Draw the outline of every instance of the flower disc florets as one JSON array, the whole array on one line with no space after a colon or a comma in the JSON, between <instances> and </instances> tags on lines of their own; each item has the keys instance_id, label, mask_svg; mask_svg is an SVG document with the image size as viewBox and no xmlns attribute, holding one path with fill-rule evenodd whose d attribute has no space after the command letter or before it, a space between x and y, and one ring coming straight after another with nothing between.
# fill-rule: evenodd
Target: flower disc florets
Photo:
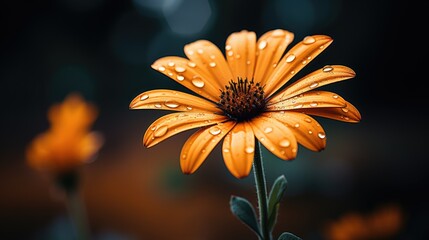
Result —
<instances>
[{"instance_id":1,"label":"flower disc florets","mask_svg":"<svg viewBox=\"0 0 429 240\"><path fill-rule=\"evenodd\" d=\"M229 117L237 121L243 121L248 120L258 115L265 110L266 102L264 96L264 91L262 87L259 82L255 83L253 80L243 79L240 78L236 81L231 80L228 85L226 85L224 90L221 90L220 100L218 104L219 108Z\"/></svg>"}]
</instances>

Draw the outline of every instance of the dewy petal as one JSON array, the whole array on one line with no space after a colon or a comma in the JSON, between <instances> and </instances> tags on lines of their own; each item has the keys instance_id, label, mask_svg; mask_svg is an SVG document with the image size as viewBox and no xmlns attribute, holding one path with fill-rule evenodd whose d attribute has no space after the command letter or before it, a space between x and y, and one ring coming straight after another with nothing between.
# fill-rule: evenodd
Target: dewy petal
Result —
<instances>
[{"instance_id":1,"label":"dewy petal","mask_svg":"<svg viewBox=\"0 0 429 240\"><path fill-rule=\"evenodd\" d=\"M164 57L157 60L151 65L152 68L164 74L187 88L200 95L215 102L219 101L219 89L223 88L223 85L221 85L217 82L213 80L213 76L205 70L206 66L202 64L198 64L194 62L192 62L185 58L179 57L170 56L168 57Z\"/></svg>"},{"instance_id":2,"label":"dewy petal","mask_svg":"<svg viewBox=\"0 0 429 240\"><path fill-rule=\"evenodd\" d=\"M294 39L294 34L288 31L280 29L276 29L268 32L263 35L258 39L257 46L257 61L255 71L254 78L256 82L261 82L262 87L265 84L267 79L277 66L279 61L283 55L285 50Z\"/></svg>"},{"instance_id":3,"label":"dewy petal","mask_svg":"<svg viewBox=\"0 0 429 240\"><path fill-rule=\"evenodd\" d=\"M232 72L233 76L233 80L237 80L239 78L251 80L253 76L256 60L256 33L244 30L239 32L232 33L228 38L226 42L225 48L226 58Z\"/></svg>"},{"instance_id":4,"label":"dewy petal","mask_svg":"<svg viewBox=\"0 0 429 240\"><path fill-rule=\"evenodd\" d=\"M129 106L132 109L155 109L160 110L183 111L187 111L208 112L215 113L220 111L214 103L193 95L178 91L162 89L157 89L144 92L135 97L131 102Z\"/></svg>"},{"instance_id":5,"label":"dewy petal","mask_svg":"<svg viewBox=\"0 0 429 240\"><path fill-rule=\"evenodd\" d=\"M143 144L147 147L151 147L168 138L178 133L195 128L200 127L216 124L227 120L227 117L220 115L210 113L192 112L186 113L174 113L163 116L158 119L151 124L146 131L143 138Z\"/></svg>"},{"instance_id":6,"label":"dewy petal","mask_svg":"<svg viewBox=\"0 0 429 240\"><path fill-rule=\"evenodd\" d=\"M330 65L322 68L309 74L293 83L283 90L282 90L272 98L271 102L278 102L283 100L300 94L317 88L325 85L340 81L349 79L355 77L355 72L351 69L345 66L337 65Z\"/></svg>"},{"instance_id":7,"label":"dewy petal","mask_svg":"<svg viewBox=\"0 0 429 240\"><path fill-rule=\"evenodd\" d=\"M316 108L339 107L346 107L346 102L343 98L336 94L331 92L323 91L310 91L290 98L279 102L275 102L269 101L267 108L268 111L276 111L297 109Z\"/></svg>"},{"instance_id":8,"label":"dewy petal","mask_svg":"<svg viewBox=\"0 0 429 240\"><path fill-rule=\"evenodd\" d=\"M222 123L212 126L203 128L199 130L189 137L189 138L185 143L182 149L180 157L180 162L181 168L183 173L187 174L191 174L195 172L201 165L213 149L234 126L236 123L233 121L227 121L229 122Z\"/></svg>"},{"instance_id":9,"label":"dewy petal","mask_svg":"<svg viewBox=\"0 0 429 240\"><path fill-rule=\"evenodd\" d=\"M252 130L251 126L246 122L241 122L236 125L226 136L223 142L222 150L224 161L228 169L235 177L240 179L248 176L251 170L253 162L254 157L255 145L255 137Z\"/></svg>"},{"instance_id":10,"label":"dewy petal","mask_svg":"<svg viewBox=\"0 0 429 240\"><path fill-rule=\"evenodd\" d=\"M326 135L324 130L320 124L316 120L309 116L305 114L291 111L281 111L277 112L264 113L264 115L273 117L274 118L288 126L295 136L298 142L305 147L313 151L320 151L324 149L326 145Z\"/></svg>"},{"instance_id":11,"label":"dewy petal","mask_svg":"<svg viewBox=\"0 0 429 240\"><path fill-rule=\"evenodd\" d=\"M230 69L228 64L219 48L211 42L206 40L199 40L192 43L185 45L184 50L187 57L196 64L199 68L204 69L206 73L208 73L210 77L208 80L214 82L219 86L216 93L219 95L219 89L223 89L223 88L229 81L233 79L233 76Z\"/></svg>"},{"instance_id":12,"label":"dewy petal","mask_svg":"<svg viewBox=\"0 0 429 240\"><path fill-rule=\"evenodd\" d=\"M270 118L262 115L254 118L249 122L252 128L255 135L262 144L270 151L275 155L280 158L284 160L291 160L295 158L297 153L298 147L296 139L292 132L289 128L279 121L274 118Z\"/></svg>"},{"instance_id":13,"label":"dewy petal","mask_svg":"<svg viewBox=\"0 0 429 240\"><path fill-rule=\"evenodd\" d=\"M302 109L300 112L311 115L323 117L335 120L352 123L356 123L360 121L361 119L361 115L357 108L347 101L345 107L338 108L322 108L306 109Z\"/></svg>"},{"instance_id":14,"label":"dewy petal","mask_svg":"<svg viewBox=\"0 0 429 240\"><path fill-rule=\"evenodd\" d=\"M283 86L286 83L298 72L318 55L331 44L333 40L329 36L319 35L305 37L302 41L289 50L280 61L277 66L273 73L268 77L264 90L267 96L270 96Z\"/></svg>"}]
</instances>

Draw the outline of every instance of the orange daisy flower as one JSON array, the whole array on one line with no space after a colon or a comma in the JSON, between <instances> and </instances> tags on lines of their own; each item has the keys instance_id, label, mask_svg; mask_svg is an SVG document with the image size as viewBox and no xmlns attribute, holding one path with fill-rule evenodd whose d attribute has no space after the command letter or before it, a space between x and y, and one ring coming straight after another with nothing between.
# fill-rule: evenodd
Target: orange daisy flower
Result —
<instances>
[{"instance_id":1,"label":"orange daisy flower","mask_svg":"<svg viewBox=\"0 0 429 240\"><path fill-rule=\"evenodd\" d=\"M152 64L152 68L164 74L202 97L182 92L165 89L150 90L139 94L130 102L130 109L157 109L175 111L156 120L148 128L143 137L143 144L147 147L151 147L176 134L190 129L199 128L185 143L181 151L180 160L182 172L189 175L198 169L215 146L223 139L222 152L224 161L231 174L238 178L249 176L254 158L256 139L275 155L284 160L290 160L296 157L299 144L313 151L319 151L325 148L326 142L325 132L321 126L311 115L347 122L359 122L361 117L359 111L351 104L335 93L326 91L315 91L317 87L355 77L355 71L343 65L328 65L307 75L284 87L292 77L332 43L332 38L324 35L315 35L307 37L283 54L294 38L294 34L286 30L276 29L265 33L258 40L254 32L244 30L233 33L226 39L225 56L219 48L210 41L201 40L185 45L184 52L188 58L169 56L158 59Z\"/></svg>"},{"instance_id":2,"label":"orange daisy flower","mask_svg":"<svg viewBox=\"0 0 429 240\"><path fill-rule=\"evenodd\" d=\"M94 156L102 146L103 140L100 134L96 132L90 132L89 129L96 118L98 113L95 106L84 101L80 95L76 94L71 94L61 103L53 105L48 112L48 118L50 122L50 127L47 131L36 136L27 149L27 163L32 167L38 170L46 171L50 173L59 174L67 172L93 159Z\"/></svg>"}]
</instances>

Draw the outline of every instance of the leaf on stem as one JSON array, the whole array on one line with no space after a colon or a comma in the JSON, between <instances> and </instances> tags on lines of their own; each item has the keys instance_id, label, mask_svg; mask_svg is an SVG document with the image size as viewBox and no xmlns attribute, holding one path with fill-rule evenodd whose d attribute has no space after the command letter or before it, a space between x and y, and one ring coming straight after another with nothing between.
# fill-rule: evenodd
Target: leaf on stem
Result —
<instances>
[{"instance_id":1,"label":"leaf on stem","mask_svg":"<svg viewBox=\"0 0 429 240\"><path fill-rule=\"evenodd\" d=\"M259 225L257 220L255 211L253 207L249 201L243 198L236 196L232 196L230 200L230 207L233 214L241 221L251 229L261 238L262 238L262 234L261 234Z\"/></svg>"},{"instance_id":2,"label":"leaf on stem","mask_svg":"<svg viewBox=\"0 0 429 240\"><path fill-rule=\"evenodd\" d=\"M293 234L288 232L286 232L282 233L279 237L278 240L302 240L301 238Z\"/></svg>"},{"instance_id":3,"label":"leaf on stem","mask_svg":"<svg viewBox=\"0 0 429 240\"><path fill-rule=\"evenodd\" d=\"M277 218L279 206L279 204L283 196L286 189L287 183L287 181L284 175L282 175L276 179L272 187L269 195L268 206L268 226L270 231L272 231L275 225Z\"/></svg>"}]
</instances>

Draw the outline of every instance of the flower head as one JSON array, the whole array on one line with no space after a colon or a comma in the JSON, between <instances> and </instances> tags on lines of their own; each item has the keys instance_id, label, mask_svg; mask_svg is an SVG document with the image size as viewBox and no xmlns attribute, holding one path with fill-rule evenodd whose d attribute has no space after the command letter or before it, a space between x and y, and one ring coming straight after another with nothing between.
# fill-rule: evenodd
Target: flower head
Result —
<instances>
[{"instance_id":1,"label":"flower head","mask_svg":"<svg viewBox=\"0 0 429 240\"><path fill-rule=\"evenodd\" d=\"M130 109L155 109L175 111L164 116L153 122L144 134L143 143L146 147L151 147L176 134L193 128L199 128L185 143L181 151L180 160L182 170L186 175L196 171L216 145L223 140L222 151L224 161L231 174L238 178L246 177L250 172L253 161L255 145L255 136L271 153L284 160L290 160L296 157L299 144L313 151L319 151L325 148L326 142L325 132L319 123L311 115L347 122L359 122L361 117L359 111L351 104L335 93L315 89L324 85L352 78L356 75L352 69L341 65L328 65L307 75L284 87L292 77L332 43L332 38L322 35L308 36L285 53L294 36L291 32L280 29L265 32L258 40L254 32L244 30L233 33L226 39L225 56L218 47L206 40L198 40L183 47L187 58L172 56L160 58L152 64L152 68L164 74L200 96L197 96L182 92L164 89L146 91L135 97L130 104Z\"/></svg>"},{"instance_id":2,"label":"flower head","mask_svg":"<svg viewBox=\"0 0 429 240\"><path fill-rule=\"evenodd\" d=\"M103 142L101 135L95 132L90 132L89 129L95 120L98 113L95 106L86 102L79 94L70 94L63 102L51 106L48 112L48 118L50 122L50 127L47 131L36 136L27 148L27 161L30 166L36 169L45 171L56 174L63 173L73 169L93 159L94 155L97 153Z\"/></svg>"}]
</instances>

